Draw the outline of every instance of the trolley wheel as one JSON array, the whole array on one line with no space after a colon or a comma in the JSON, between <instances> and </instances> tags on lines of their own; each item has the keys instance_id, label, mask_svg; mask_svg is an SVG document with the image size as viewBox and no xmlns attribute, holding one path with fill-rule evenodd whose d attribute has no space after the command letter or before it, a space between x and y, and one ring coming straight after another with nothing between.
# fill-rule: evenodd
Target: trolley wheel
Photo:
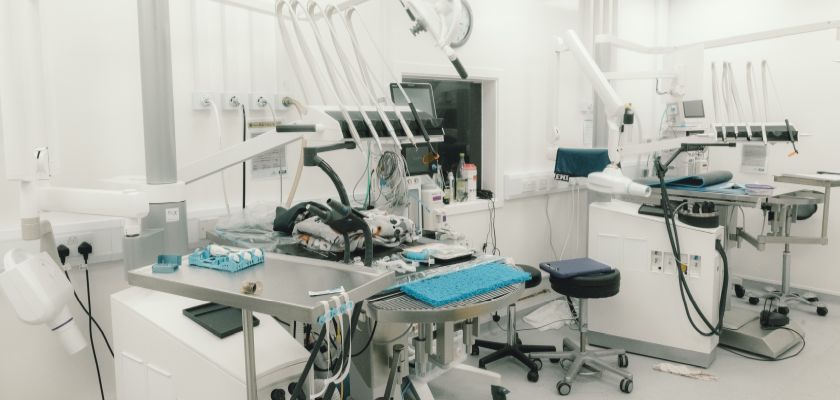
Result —
<instances>
[{"instance_id":1,"label":"trolley wheel","mask_svg":"<svg viewBox=\"0 0 840 400\"><path fill-rule=\"evenodd\" d=\"M556 386L556 388L558 392L561 396L565 396L571 393L571 387L568 383L562 382L558 382Z\"/></svg>"},{"instance_id":2,"label":"trolley wheel","mask_svg":"<svg viewBox=\"0 0 840 400\"><path fill-rule=\"evenodd\" d=\"M618 366L621 368L627 368L629 364L629 359L627 355L625 354L621 354L619 355L618 356Z\"/></svg>"},{"instance_id":3,"label":"trolley wheel","mask_svg":"<svg viewBox=\"0 0 840 400\"><path fill-rule=\"evenodd\" d=\"M735 284L734 286L736 298L742 298L745 296L746 292L745 288L741 285L739 284Z\"/></svg>"},{"instance_id":4,"label":"trolley wheel","mask_svg":"<svg viewBox=\"0 0 840 400\"><path fill-rule=\"evenodd\" d=\"M821 307L817 307L817 314L820 316L825 316L828 314L828 310L827 307L823 306L819 306Z\"/></svg>"},{"instance_id":5,"label":"trolley wheel","mask_svg":"<svg viewBox=\"0 0 840 400\"><path fill-rule=\"evenodd\" d=\"M565 369L568 369L573 363L573 361L569 359L565 359L560 362L561 367Z\"/></svg>"},{"instance_id":6,"label":"trolley wheel","mask_svg":"<svg viewBox=\"0 0 840 400\"><path fill-rule=\"evenodd\" d=\"M629 379L622 379L622 380L619 385L620 390L625 393L631 393L633 389L633 381Z\"/></svg>"},{"instance_id":7,"label":"trolley wheel","mask_svg":"<svg viewBox=\"0 0 840 400\"><path fill-rule=\"evenodd\" d=\"M539 379L539 372L536 370L532 370L527 373L527 380L530 382L537 382Z\"/></svg>"},{"instance_id":8,"label":"trolley wheel","mask_svg":"<svg viewBox=\"0 0 840 400\"><path fill-rule=\"evenodd\" d=\"M748 302L752 305L757 305L759 302L759 298L757 297L749 297Z\"/></svg>"}]
</instances>

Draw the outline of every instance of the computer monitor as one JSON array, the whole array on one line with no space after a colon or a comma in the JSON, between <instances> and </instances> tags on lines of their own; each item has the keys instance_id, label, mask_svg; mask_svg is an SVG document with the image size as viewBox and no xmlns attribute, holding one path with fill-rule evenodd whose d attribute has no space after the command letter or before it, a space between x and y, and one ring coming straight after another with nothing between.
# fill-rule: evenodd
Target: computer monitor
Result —
<instances>
[{"instance_id":1,"label":"computer monitor","mask_svg":"<svg viewBox=\"0 0 840 400\"><path fill-rule=\"evenodd\" d=\"M434 100L432 85L427 83L413 83L403 82L401 84L407 95L418 111L423 111L427 113L433 118L437 118L436 110ZM397 105L406 106L408 102L399 87L398 83L391 83L390 86L392 101Z\"/></svg>"},{"instance_id":2,"label":"computer monitor","mask_svg":"<svg viewBox=\"0 0 840 400\"><path fill-rule=\"evenodd\" d=\"M689 101L683 101L683 115L685 119L701 119L705 118L705 114L703 100L693 100Z\"/></svg>"}]
</instances>

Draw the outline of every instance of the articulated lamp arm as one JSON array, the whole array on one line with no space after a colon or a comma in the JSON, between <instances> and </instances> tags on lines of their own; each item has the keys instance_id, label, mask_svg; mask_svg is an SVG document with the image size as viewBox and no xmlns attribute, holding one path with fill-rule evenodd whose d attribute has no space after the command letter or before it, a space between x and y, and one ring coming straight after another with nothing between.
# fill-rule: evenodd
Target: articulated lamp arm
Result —
<instances>
[{"instance_id":1,"label":"articulated lamp arm","mask_svg":"<svg viewBox=\"0 0 840 400\"><path fill-rule=\"evenodd\" d=\"M564 33L563 40L565 45L574 57L605 107L608 127L608 150L611 163L601 172L591 173L587 178L587 187L591 190L604 193L615 194L625 194L646 197L650 196L651 191L650 187L636 183L623 175L620 168L621 156L620 136L625 126L633 124L633 112L631 104L623 102L585 48L574 30L569 30Z\"/></svg>"},{"instance_id":2,"label":"articulated lamp arm","mask_svg":"<svg viewBox=\"0 0 840 400\"><path fill-rule=\"evenodd\" d=\"M594 60L584 46L577 34L572 30L567 30L563 36L563 43L578 63L593 88L604 105L609 129L608 146L610 158L613 164L617 165L621 163L620 135L625 124L629 125L633 123L633 117L632 104L623 102Z\"/></svg>"}]
</instances>

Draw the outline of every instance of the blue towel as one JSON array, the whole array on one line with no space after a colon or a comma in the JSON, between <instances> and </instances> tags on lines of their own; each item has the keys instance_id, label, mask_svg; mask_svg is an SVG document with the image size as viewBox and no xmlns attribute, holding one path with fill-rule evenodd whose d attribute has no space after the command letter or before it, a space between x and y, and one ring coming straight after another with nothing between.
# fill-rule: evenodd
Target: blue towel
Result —
<instances>
[{"instance_id":1,"label":"blue towel","mask_svg":"<svg viewBox=\"0 0 840 400\"><path fill-rule=\"evenodd\" d=\"M610 162L608 150L604 149L584 149L558 148L556 155L555 168L555 175L561 176L566 178L581 177L587 177L590 173L603 171Z\"/></svg>"},{"instance_id":2,"label":"blue towel","mask_svg":"<svg viewBox=\"0 0 840 400\"><path fill-rule=\"evenodd\" d=\"M574 277L608 272L613 271L611 267L589 258L580 258L560 261L545 262L540 264L540 268L550 274L551 278L560 279L569 279Z\"/></svg>"},{"instance_id":3,"label":"blue towel","mask_svg":"<svg viewBox=\"0 0 840 400\"><path fill-rule=\"evenodd\" d=\"M531 275L508 265L500 263L489 263L437 276L403 285L400 290L409 296L435 307L438 307L486 293L513 284L525 282L531 279Z\"/></svg>"},{"instance_id":4,"label":"blue towel","mask_svg":"<svg viewBox=\"0 0 840 400\"><path fill-rule=\"evenodd\" d=\"M665 179L665 183L668 188L685 189L702 188L720 185L732 181L733 175L730 171L711 171L711 172L690 176L683 176ZM655 188L660 186L659 178L647 178L636 181Z\"/></svg>"}]
</instances>

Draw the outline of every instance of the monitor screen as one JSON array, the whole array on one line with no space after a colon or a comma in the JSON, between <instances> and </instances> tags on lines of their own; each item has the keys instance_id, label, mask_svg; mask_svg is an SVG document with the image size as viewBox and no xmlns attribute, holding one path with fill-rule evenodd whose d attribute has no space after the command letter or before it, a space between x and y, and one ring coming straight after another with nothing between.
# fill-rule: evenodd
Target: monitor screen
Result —
<instances>
[{"instance_id":1,"label":"monitor screen","mask_svg":"<svg viewBox=\"0 0 840 400\"><path fill-rule=\"evenodd\" d=\"M434 106L432 88L430 84L414 83L403 83L403 88L411 101L419 111L424 111L434 118L437 118L436 111ZM394 104L404 106L408 104L400 89L396 84L391 84L391 94Z\"/></svg>"},{"instance_id":2,"label":"monitor screen","mask_svg":"<svg viewBox=\"0 0 840 400\"><path fill-rule=\"evenodd\" d=\"M702 100L694 100L690 101L683 101L683 106L684 118L705 118L704 106Z\"/></svg>"}]
</instances>

